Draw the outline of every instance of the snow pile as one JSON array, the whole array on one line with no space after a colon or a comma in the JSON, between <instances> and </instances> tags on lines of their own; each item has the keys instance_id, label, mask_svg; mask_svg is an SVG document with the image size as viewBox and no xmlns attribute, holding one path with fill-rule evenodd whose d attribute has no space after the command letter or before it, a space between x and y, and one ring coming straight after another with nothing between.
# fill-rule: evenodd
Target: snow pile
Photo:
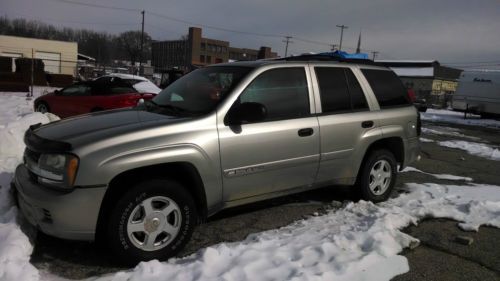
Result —
<instances>
[{"instance_id":1,"label":"snow pile","mask_svg":"<svg viewBox=\"0 0 500 281\"><path fill-rule=\"evenodd\" d=\"M452 175L446 174L434 174L425 172L420 170L413 167L407 167L400 172L417 172L432 176L438 179L450 180L454 180L473 181L473 179L469 177L465 177Z\"/></svg>"},{"instance_id":2,"label":"snow pile","mask_svg":"<svg viewBox=\"0 0 500 281\"><path fill-rule=\"evenodd\" d=\"M477 230L481 224L500 227L500 187L487 185L442 185L429 183L427 184L408 184L399 197L377 205L364 201L349 203L339 210L332 210L322 216L312 217L283 228L250 235L245 241L234 243L224 243L204 249L198 253L183 259L172 259L165 263L154 261L140 263L134 270L101 277L96 279L100 281L109 280L117 281L134 280L387 280L408 270L407 258L397 255L402 249L418 241L399 230L425 217L451 218L462 222L458 225L465 230Z\"/></svg>"},{"instance_id":3,"label":"snow pile","mask_svg":"<svg viewBox=\"0 0 500 281\"><path fill-rule=\"evenodd\" d=\"M447 147L459 149L463 150L472 155L473 155L489 159L494 160L500 161L500 151L498 148L494 148L488 145L482 143L470 142L458 140L452 140L450 141L444 141L438 142L439 145Z\"/></svg>"},{"instance_id":4,"label":"snow pile","mask_svg":"<svg viewBox=\"0 0 500 281\"><path fill-rule=\"evenodd\" d=\"M447 110L428 109L426 113L421 113L422 120L429 121L434 121L450 123L465 125L479 126L495 128L500 128L500 121L489 119L481 119L481 116L475 115L467 114L467 119L464 119L464 113Z\"/></svg>"},{"instance_id":5,"label":"snow pile","mask_svg":"<svg viewBox=\"0 0 500 281\"><path fill-rule=\"evenodd\" d=\"M24 148L24 144L23 139L24 133L30 125L38 123L47 123L59 118L50 114L33 113L32 100L26 100L23 94L1 94L0 118L0 226L0 280L39 280L39 275L38 270L28 262L33 248L29 241L28 237L22 232L16 221L17 210L10 197L10 182L12 178L15 167L21 162Z\"/></svg>"}]
</instances>

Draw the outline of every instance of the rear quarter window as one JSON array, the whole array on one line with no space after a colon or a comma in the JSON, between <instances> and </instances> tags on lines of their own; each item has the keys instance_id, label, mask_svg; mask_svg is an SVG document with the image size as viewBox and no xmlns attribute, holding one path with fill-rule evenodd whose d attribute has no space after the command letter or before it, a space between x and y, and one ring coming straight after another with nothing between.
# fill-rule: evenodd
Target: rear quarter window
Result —
<instances>
[{"instance_id":1,"label":"rear quarter window","mask_svg":"<svg viewBox=\"0 0 500 281\"><path fill-rule=\"evenodd\" d=\"M404 106L410 105L411 103L408 97L407 92L401 81L393 71L382 70L366 69L360 69L368 81L376 97L381 108Z\"/></svg>"}]
</instances>

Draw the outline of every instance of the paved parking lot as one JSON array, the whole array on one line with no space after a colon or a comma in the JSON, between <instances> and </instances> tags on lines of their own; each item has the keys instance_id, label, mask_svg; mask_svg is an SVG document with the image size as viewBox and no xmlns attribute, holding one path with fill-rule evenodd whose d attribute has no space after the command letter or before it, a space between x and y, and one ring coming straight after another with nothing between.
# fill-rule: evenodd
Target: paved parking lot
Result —
<instances>
[{"instance_id":1,"label":"paved parking lot","mask_svg":"<svg viewBox=\"0 0 500 281\"><path fill-rule=\"evenodd\" d=\"M412 226L403 230L421 241L420 246L412 250L408 249L403 252L410 262L410 272L397 277L394 280L500 280L500 230L495 228L482 227L478 233L459 230L455 221L431 219L422 222L417 226ZM318 215L328 209L341 207L343 201L356 199L356 195L349 188L331 187L227 210L210 219L208 223L198 227L191 241L181 255L187 255L195 252L204 247L222 242L239 241L244 239L248 234L281 227L309 216ZM471 141L471 137L477 142L482 142L494 147L500 146L500 135L497 130L436 123L423 123L428 129L422 137L435 141L422 143L422 160L412 165L416 168L433 174L447 174L474 178L473 183L500 185L500 161L489 160L485 158L471 155L464 151L440 146L436 142L450 139ZM63 277L78 279L123 270L107 253L93 243L75 242L61 240L38 234L35 243L35 250L32 256L32 262L36 267ZM456 181L440 180L418 172L406 172L399 175L394 196L397 196L397 188L411 182L421 183L430 182L448 184L461 184ZM475 239L469 247L456 242L456 236L465 236ZM453 134L436 134L432 131L457 132Z\"/></svg>"}]
</instances>

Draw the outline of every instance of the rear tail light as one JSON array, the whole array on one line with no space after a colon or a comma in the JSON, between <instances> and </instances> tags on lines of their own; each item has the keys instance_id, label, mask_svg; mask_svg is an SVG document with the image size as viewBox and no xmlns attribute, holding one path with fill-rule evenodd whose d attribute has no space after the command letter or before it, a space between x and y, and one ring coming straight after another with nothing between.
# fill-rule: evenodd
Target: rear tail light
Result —
<instances>
[{"instance_id":1,"label":"rear tail light","mask_svg":"<svg viewBox=\"0 0 500 281\"><path fill-rule=\"evenodd\" d=\"M413 103L416 101L416 97L414 91L410 89L407 91L409 100Z\"/></svg>"}]
</instances>

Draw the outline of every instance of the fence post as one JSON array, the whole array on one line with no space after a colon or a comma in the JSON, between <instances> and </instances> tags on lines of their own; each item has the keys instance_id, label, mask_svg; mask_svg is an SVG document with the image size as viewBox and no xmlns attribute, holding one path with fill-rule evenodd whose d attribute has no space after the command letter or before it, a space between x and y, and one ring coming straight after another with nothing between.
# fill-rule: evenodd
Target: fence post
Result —
<instances>
[{"instance_id":1,"label":"fence post","mask_svg":"<svg viewBox=\"0 0 500 281\"><path fill-rule=\"evenodd\" d=\"M34 50L32 47L31 69L31 84L30 91L27 96L27 100L31 100L33 96L34 78Z\"/></svg>"}]
</instances>

